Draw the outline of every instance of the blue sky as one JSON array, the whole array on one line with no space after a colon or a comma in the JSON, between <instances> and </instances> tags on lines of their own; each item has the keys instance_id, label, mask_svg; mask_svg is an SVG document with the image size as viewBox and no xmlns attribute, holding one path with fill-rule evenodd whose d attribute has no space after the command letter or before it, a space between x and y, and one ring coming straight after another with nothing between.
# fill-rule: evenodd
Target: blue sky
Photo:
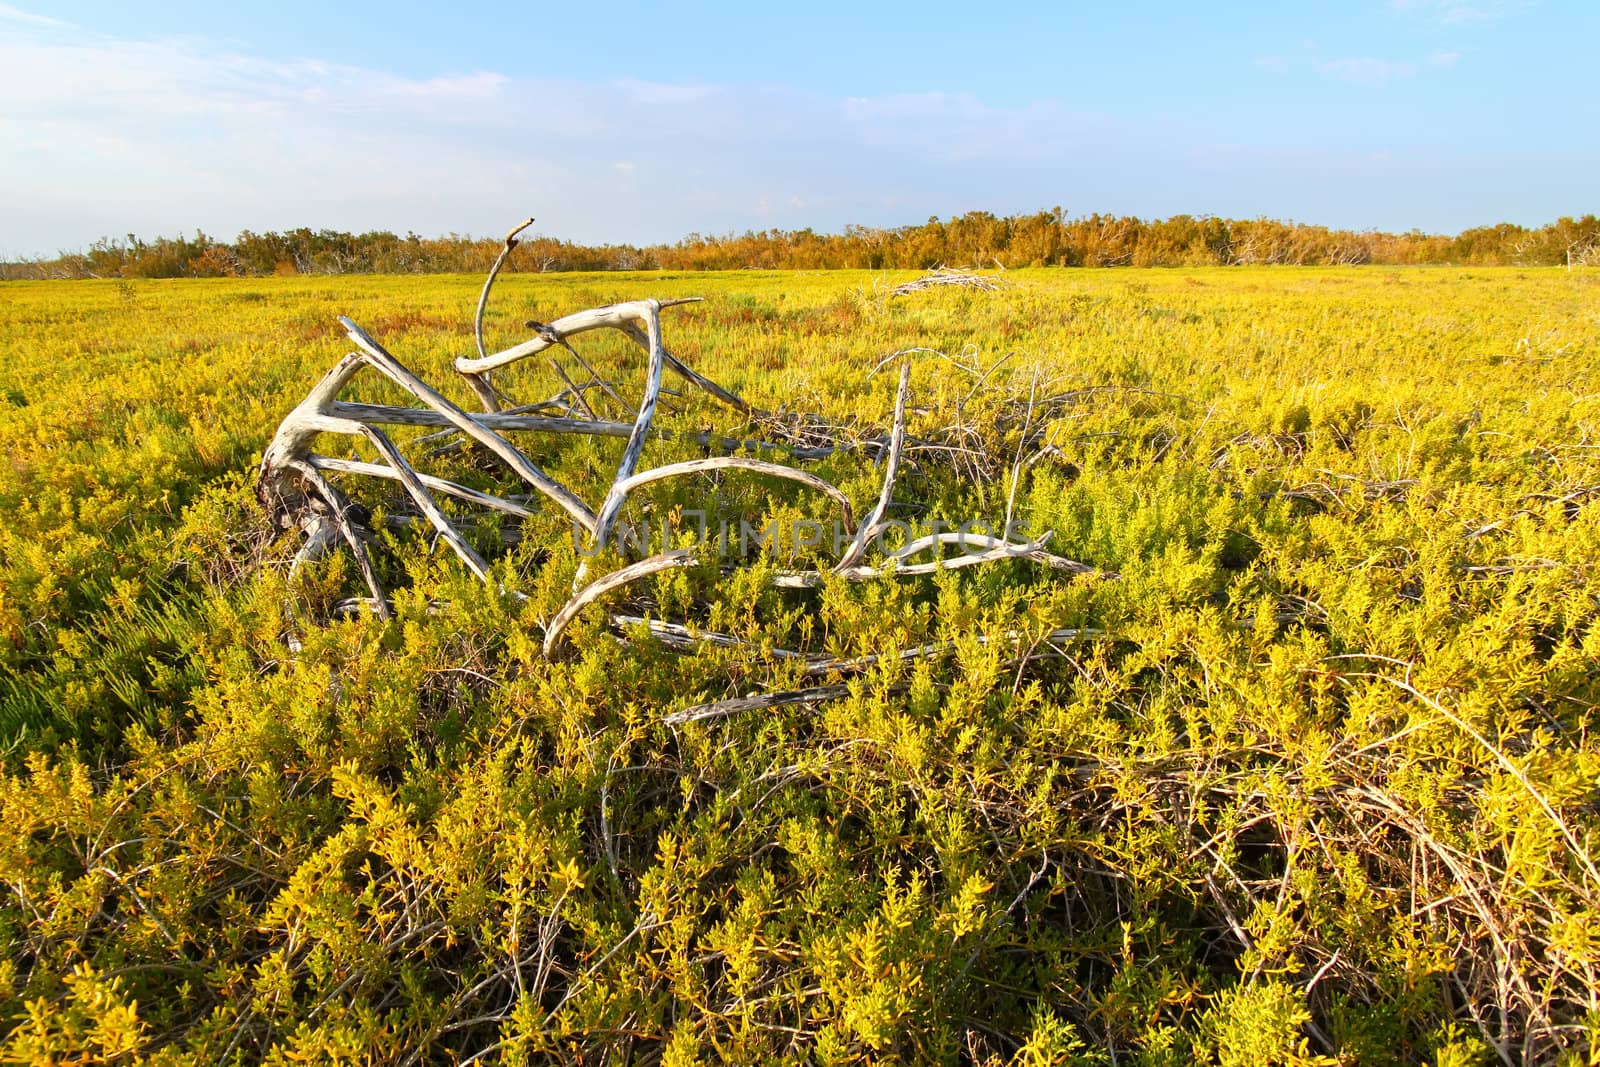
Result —
<instances>
[{"instance_id":1,"label":"blue sky","mask_svg":"<svg viewBox=\"0 0 1600 1067\"><path fill-rule=\"evenodd\" d=\"M902 4L549 4L277 3L243 11L212 3L20 2L0 7L0 256L50 254L110 235L314 227L493 234L531 213L541 232L581 241L651 242L748 229L896 225L972 210L1012 213L1060 205L1070 213L1264 215L1345 227L1447 231L1500 220L1532 224L1597 210L1600 3L1587 0L1350 0L1344 3Z\"/></svg>"}]
</instances>

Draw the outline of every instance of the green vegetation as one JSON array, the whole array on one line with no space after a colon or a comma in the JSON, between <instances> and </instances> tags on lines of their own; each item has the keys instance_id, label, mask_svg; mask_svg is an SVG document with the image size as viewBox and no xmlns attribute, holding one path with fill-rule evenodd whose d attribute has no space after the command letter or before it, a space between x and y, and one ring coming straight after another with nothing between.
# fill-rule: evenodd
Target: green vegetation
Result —
<instances>
[{"instance_id":1,"label":"green vegetation","mask_svg":"<svg viewBox=\"0 0 1600 1067\"><path fill-rule=\"evenodd\" d=\"M1122 574L1120 580L1069 579L1027 561L807 592L769 588L771 562L661 574L651 589L660 610L760 644L858 657L951 640L950 657L883 664L853 679L848 699L669 727L663 715L701 701L794 685L794 664L735 648L672 653L641 632L619 643L588 613L554 662L540 655L542 626L568 595L578 560L563 518L547 507L493 561L502 594L411 529L386 526L382 486L366 487L395 620L328 610L362 585L343 554L287 579L296 540L273 535L253 495L253 465L280 419L348 348L334 317L346 313L452 400L475 407L449 362L469 350L479 276L12 282L0 289L0 821L0 1037L7 1062L462 1061L662 1062L1395 1063L1587 1062L1600 1030L1600 883L1588 841L1600 827L1600 277L1593 270L1244 268L1149 271L1012 270L998 292L886 293L905 274L813 273L513 275L500 280L487 332L508 345L523 322L627 297L705 295L663 315L673 351L756 404L883 428L894 400L891 375L867 373L892 351L922 347L914 366L910 434L930 435L962 416L997 477L983 485L932 454L902 484L902 519L1004 518L1021 430L996 415L1030 394L1069 395L1041 428L1052 447L1021 467L1014 507L1055 552ZM828 514L805 489L735 476L645 489L630 511L656 520L699 502L769 516ZM525 448L588 500L605 491L621 442L561 435ZM841 453L814 466L863 507L881 477L865 457ZM637 390L639 357L622 342L583 349L607 375ZM737 417L690 397L664 426L738 432ZM988 634L1083 633L1022 663ZM429 460L429 472L490 486L495 468L463 452ZM530 360L513 392L545 397L560 381ZM651 444L648 465L699 454L682 440ZM285 644L287 604L303 612L299 655ZM399 398L369 376L355 390L375 402Z\"/></svg>"},{"instance_id":2,"label":"green vegetation","mask_svg":"<svg viewBox=\"0 0 1600 1067\"><path fill-rule=\"evenodd\" d=\"M1160 220L1096 214L1071 218L1060 208L1004 218L983 211L899 228L849 227L841 234L775 230L718 236L691 235L671 246L583 245L544 236L523 241L519 269L540 271L789 269L929 269L942 265L1099 267L1413 264L1575 266L1600 264L1600 217L1562 218L1541 228L1504 224L1471 228L1455 236L1350 231L1267 219L1234 220L1182 215ZM459 236L430 238L379 231L360 234L302 228L261 234L245 231L229 244L197 231L193 237L102 239L85 251L37 261L0 263L0 279L229 277L307 274L484 272L500 250L500 241Z\"/></svg>"}]
</instances>

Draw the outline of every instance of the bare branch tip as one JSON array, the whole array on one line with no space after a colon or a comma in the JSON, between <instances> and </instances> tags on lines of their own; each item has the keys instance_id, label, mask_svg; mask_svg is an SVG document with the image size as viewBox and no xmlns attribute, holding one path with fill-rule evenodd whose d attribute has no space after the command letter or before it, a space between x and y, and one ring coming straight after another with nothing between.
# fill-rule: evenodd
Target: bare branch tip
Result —
<instances>
[{"instance_id":1,"label":"bare branch tip","mask_svg":"<svg viewBox=\"0 0 1600 1067\"><path fill-rule=\"evenodd\" d=\"M529 217L506 233L503 243L506 249L514 248L518 242L518 238L520 234L531 226L536 221L534 217Z\"/></svg>"}]
</instances>

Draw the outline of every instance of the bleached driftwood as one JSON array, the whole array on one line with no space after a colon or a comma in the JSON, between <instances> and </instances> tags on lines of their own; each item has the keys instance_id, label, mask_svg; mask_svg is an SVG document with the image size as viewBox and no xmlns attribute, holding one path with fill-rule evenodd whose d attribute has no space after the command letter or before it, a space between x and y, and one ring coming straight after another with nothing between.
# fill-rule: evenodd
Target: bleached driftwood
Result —
<instances>
[{"instance_id":1,"label":"bleached driftwood","mask_svg":"<svg viewBox=\"0 0 1600 1067\"><path fill-rule=\"evenodd\" d=\"M949 268L940 266L916 279L896 285L891 291L891 296L903 296L933 288L951 287L966 288L982 291L996 291L1000 287L988 277L964 268Z\"/></svg>"},{"instance_id":2,"label":"bleached driftwood","mask_svg":"<svg viewBox=\"0 0 1600 1067\"><path fill-rule=\"evenodd\" d=\"M598 579L576 592L547 627L543 649L546 656L550 655L565 628L582 609L608 592L636 580L669 569L691 566L697 561L686 551L675 551L657 555L624 567Z\"/></svg>"},{"instance_id":3,"label":"bleached driftwood","mask_svg":"<svg viewBox=\"0 0 1600 1067\"><path fill-rule=\"evenodd\" d=\"M544 652L553 655L575 615L607 593L648 575L695 562L686 552L667 552L585 583L587 560L609 544L623 507L636 488L661 480L708 473L739 472L796 482L824 495L837 507L851 543L827 573L820 571L780 572L772 580L780 587L805 588L822 584L828 576L850 581L928 574L937 570L1025 558L1069 574L1105 573L1045 551L1046 536L1024 543L978 534L947 533L914 539L872 564L867 553L889 526L887 516L905 451L911 363L903 357L890 433L870 443L884 462L883 480L876 501L858 526L849 496L823 478L792 465L737 453L784 453L794 462L857 446L812 424L794 425L788 442L710 433L669 434L655 427L666 370L744 416L759 430L787 430L783 419L752 409L740 396L695 371L666 349L660 312L699 298L646 299L587 309L545 323L529 322L537 335L493 354L483 342L483 316L494 282L530 219L508 233L481 292L474 318L475 356L462 356L453 363L485 410L468 413L432 388L347 317L339 319L356 350L344 356L284 419L264 453L257 486L260 499L281 529L299 528L306 538L290 570L296 570L342 543L351 549L371 596L352 599L387 619L391 610L371 558L361 514L330 479L332 475L369 477L398 483L412 507L480 580L493 582L491 567L438 502L442 498L518 520L532 518L540 497L562 510L588 539L571 598L545 627ZM503 435L516 432L571 433L627 440L605 498L593 509ZM382 429L383 425L435 428L423 441L447 435L457 439L441 448L473 447L490 454L532 493L513 497L472 488L419 471ZM573 357L590 377L580 384L553 363L566 388L549 401L502 406L507 397L490 381L491 372L559 347ZM643 395L631 406L574 348L571 337L598 330L615 330L645 352ZM726 454L639 470L645 444L653 436L692 440ZM363 370L373 370L414 398L416 405L379 405L338 399ZM379 463L319 454L312 447L323 434L362 439L377 453ZM654 620L649 629L672 647L695 647L705 639L684 625ZM596 388L633 417L630 423L600 419L584 396ZM966 549L960 557L938 558L946 545ZM932 550L936 558L918 563L914 558Z\"/></svg>"}]
</instances>

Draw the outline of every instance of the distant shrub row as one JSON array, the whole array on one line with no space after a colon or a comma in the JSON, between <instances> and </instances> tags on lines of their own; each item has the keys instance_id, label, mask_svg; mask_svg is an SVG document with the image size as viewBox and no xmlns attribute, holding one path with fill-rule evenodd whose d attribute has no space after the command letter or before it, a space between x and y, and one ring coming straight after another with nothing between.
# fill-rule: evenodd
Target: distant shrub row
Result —
<instances>
[{"instance_id":1,"label":"distant shrub row","mask_svg":"<svg viewBox=\"0 0 1600 1067\"><path fill-rule=\"evenodd\" d=\"M841 234L775 230L711 237L693 234L670 246L583 245L548 237L526 240L511 269L547 271L782 269L928 269L939 265L1068 266L1161 266L1427 264L1548 266L1600 263L1600 221L1593 214L1532 228L1505 223L1465 230L1456 236L1359 232L1264 219L1239 220L1181 215L1158 221L1098 214L1070 219L1060 208L1003 218L984 211L892 229L850 226ZM230 244L197 231L193 237L102 239L86 250L48 259L0 263L0 278L207 277L300 274L481 272L489 268L500 242L453 234L435 239L377 231L361 234L302 228L284 232L243 232Z\"/></svg>"}]
</instances>

